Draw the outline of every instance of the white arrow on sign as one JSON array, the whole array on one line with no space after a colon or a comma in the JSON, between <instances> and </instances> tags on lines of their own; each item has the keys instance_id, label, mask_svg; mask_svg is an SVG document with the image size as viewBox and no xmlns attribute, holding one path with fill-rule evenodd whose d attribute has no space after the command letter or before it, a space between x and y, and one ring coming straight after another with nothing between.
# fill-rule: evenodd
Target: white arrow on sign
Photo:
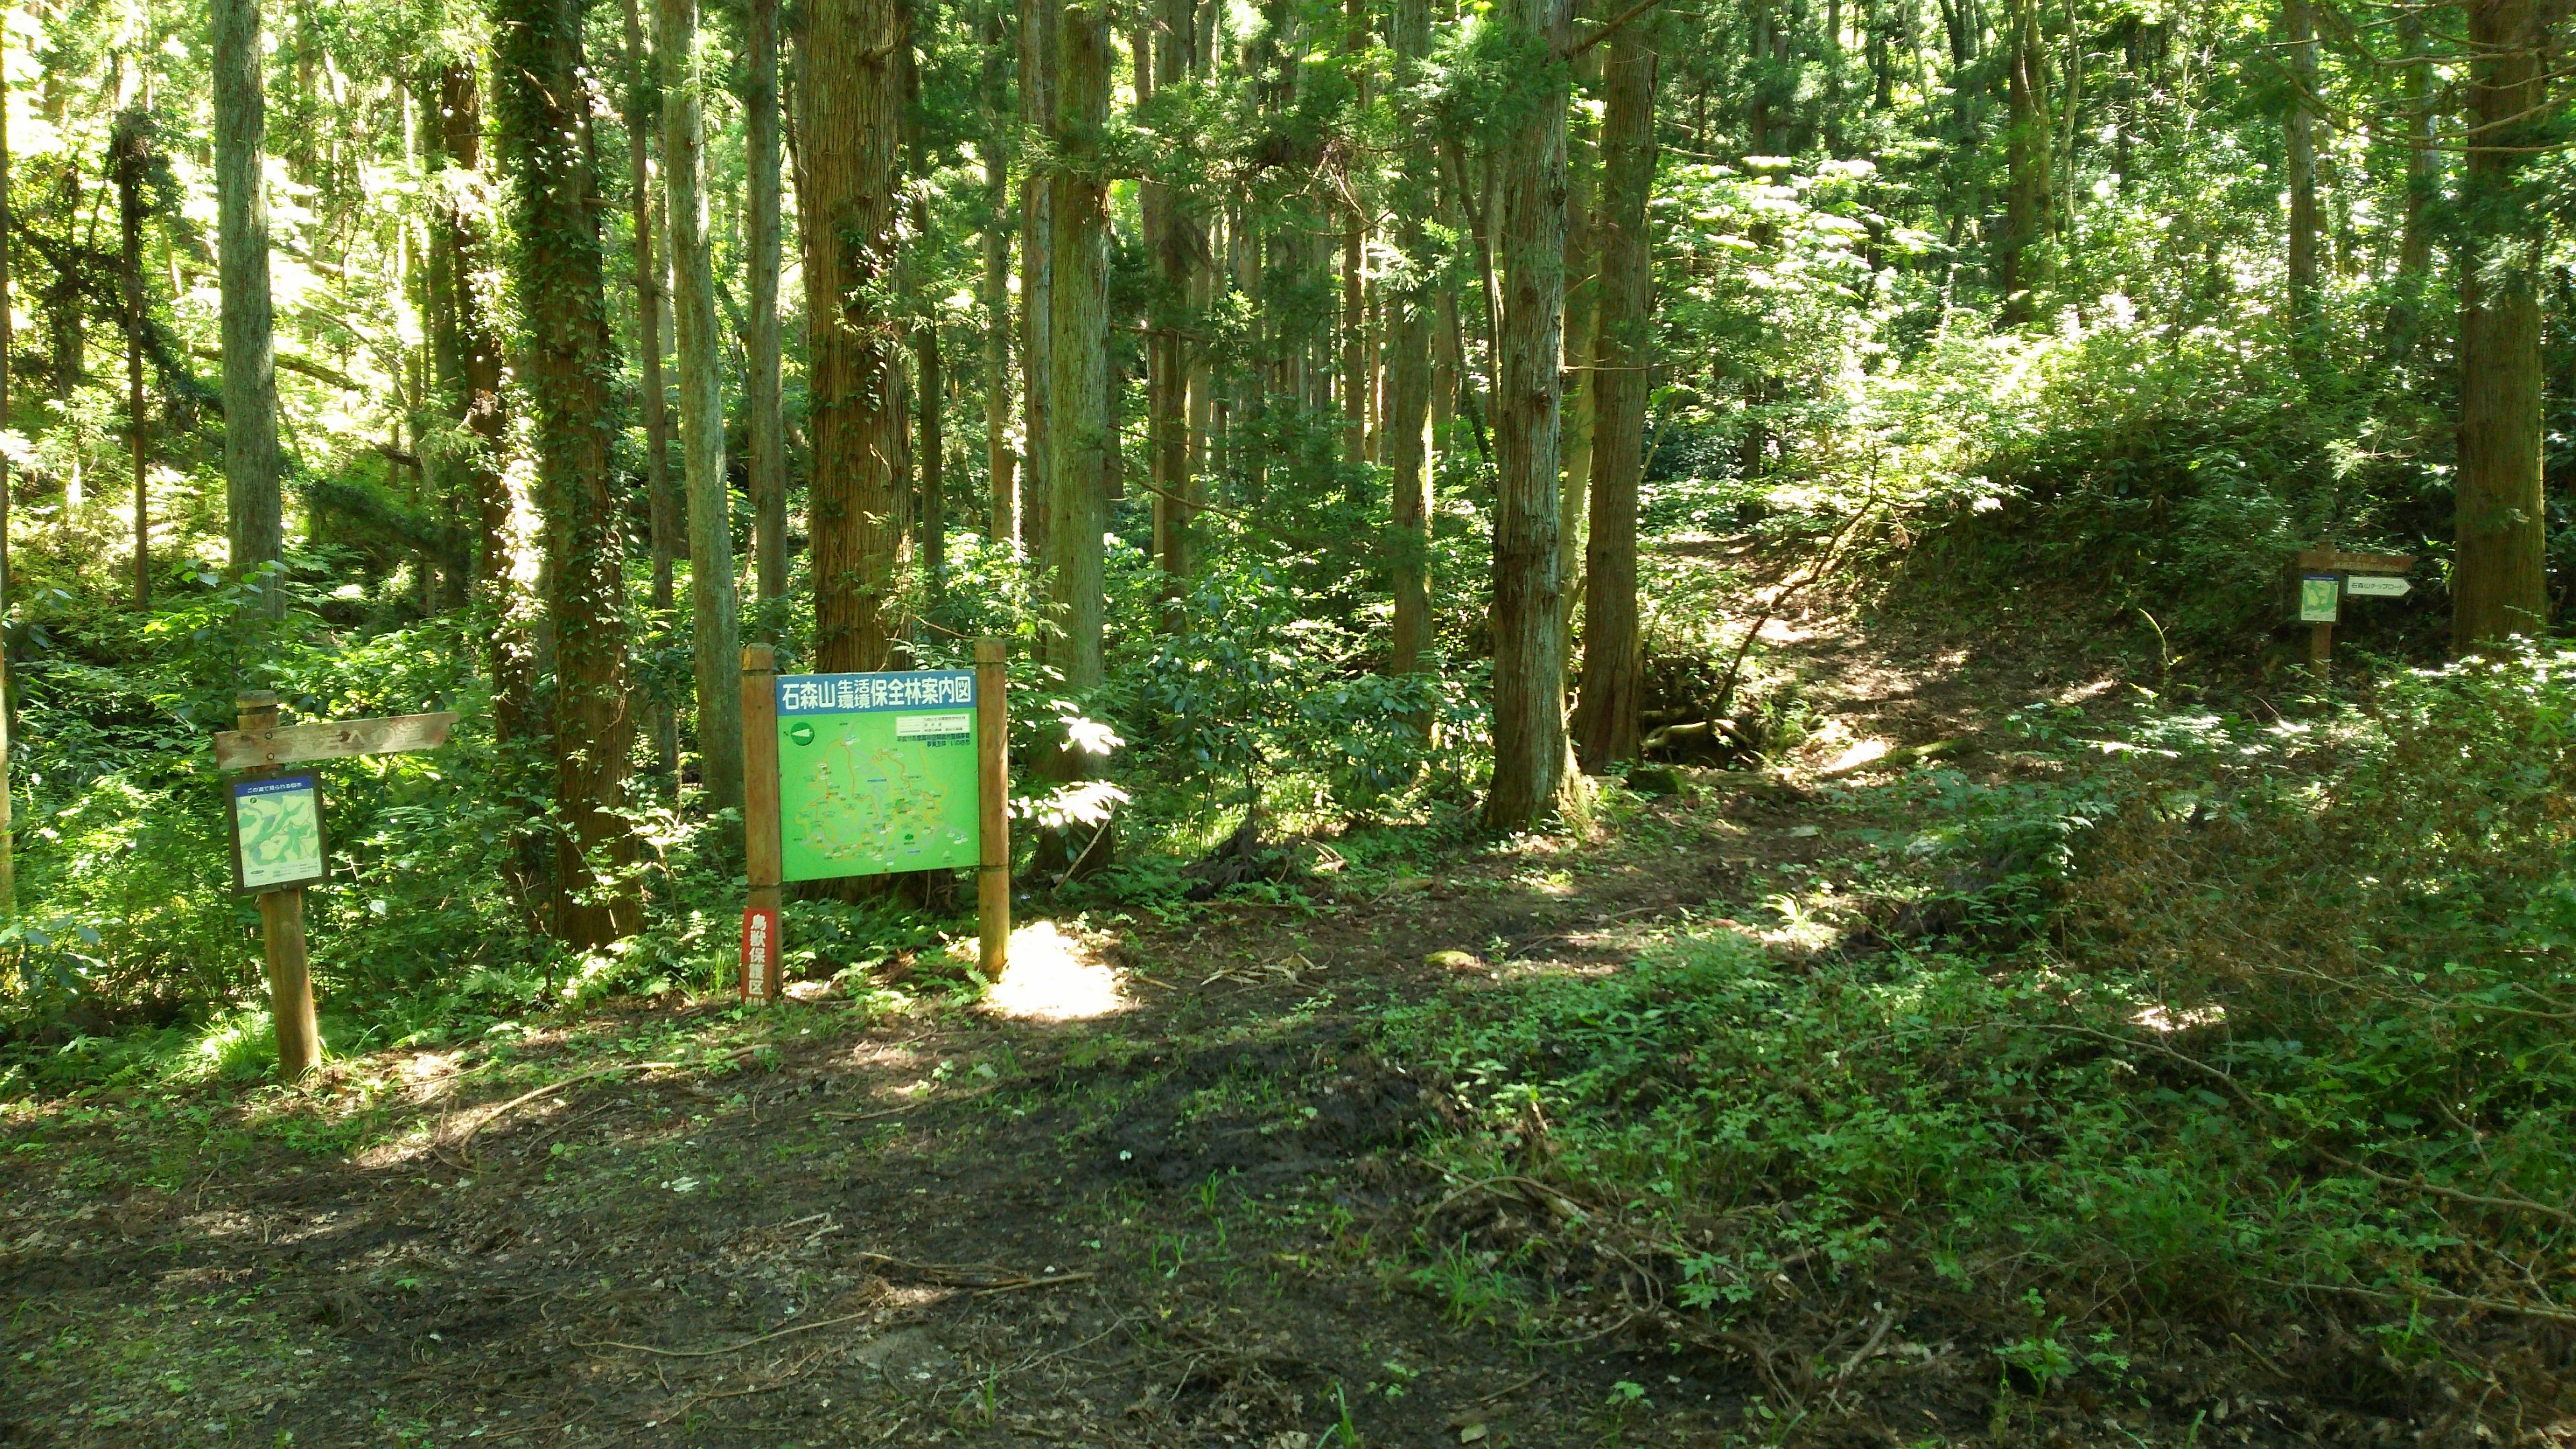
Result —
<instances>
[{"instance_id":1,"label":"white arrow on sign","mask_svg":"<svg viewBox=\"0 0 2576 1449\"><path fill-rule=\"evenodd\" d=\"M2411 589L2410 581L2403 577L2382 575L2351 575L2346 578L2345 593L2352 597L2397 598L2405 596Z\"/></svg>"}]
</instances>

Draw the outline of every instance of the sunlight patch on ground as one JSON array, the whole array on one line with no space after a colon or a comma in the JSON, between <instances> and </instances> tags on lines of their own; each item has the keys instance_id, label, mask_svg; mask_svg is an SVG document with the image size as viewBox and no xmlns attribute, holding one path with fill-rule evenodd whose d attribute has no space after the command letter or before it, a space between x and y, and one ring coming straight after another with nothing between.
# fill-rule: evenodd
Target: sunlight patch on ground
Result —
<instances>
[{"instance_id":1,"label":"sunlight patch on ground","mask_svg":"<svg viewBox=\"0 0 2576 1449\"><path fill-rule=\"evenodd\" d=\"M1039 921L1012 932L1006 970L983 996L984 1007L1005 1016L1040 1021L1084 1020L1120 1012L1133 1005L1121 989L1115 970L1080 939L1060 930L1053 921Z\"/></svg>"},{"instance_id":2,"label":"sunlight patch on ground","mask_svg":"<svg viewBox=\"0 0 2576 1449\"><path fill-rule=\"evenodd\" d=\"M1777 644L1797 644L1818 637L1818 631L1800 628L1783 619L1775 617L1764 622L1760 630L1759 636L1763 642Z\"/></svg>"},{"instance_id":3,"label":"sunlight patch on ground","mask_svg":"<svg viewBox=\"0 0 2576 1449\"><path fill-rule=\"evenodd\" d=\"M1882 737L1872 736L1852 742L1821 764L1820 773L1848 770L1884 757L1893 747L1893 741Z\"/></svg>"}]
</instances>

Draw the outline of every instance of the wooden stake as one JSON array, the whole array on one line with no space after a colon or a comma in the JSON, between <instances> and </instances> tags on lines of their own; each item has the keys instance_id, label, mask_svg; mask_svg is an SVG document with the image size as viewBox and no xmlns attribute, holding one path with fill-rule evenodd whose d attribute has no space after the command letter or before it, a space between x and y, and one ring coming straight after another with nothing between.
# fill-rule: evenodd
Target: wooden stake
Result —
<instances>
[{"instance_id":1,"label":"wooden stake","mask_svg":"<svg viewBox=\"0 0 2576 1449\"><path fill-rule=\"evenodd\" d=\"M309 971L302 887L291 887L258 895L280 1075L291 1083L319 1069L321 1057L317 1018ZM237 728L244 733L274 728L278 712L277 695L267 691L244 691L237 696ZM257 779L277 772L265 769L249 772Z\"/></svg>"},{"instance_id":2,"label":"wooden stake","mask_svg":"<svg viewBox=\"0 0 2576 1449\"><path fill-rule=\"evenodd\" d=\"M998 638L979 638L975 644L977 730L981 810L978 891L981 972L987 980L998 980L1006 969L1010 923L1009 872L1011 856L1007 808L1009 795L1005 659L1006 642Z\"/></svg>"},{"instance_id":3,"label":"wooden stake","mask_svg":"<svg viewBox=\"0 0 2576 1449\"><path fill-rule=\"evenodd\" d=\"M746 878L747 886L741 989L745 1000L766 1002L778 994L782 917L782 841L774 650L767 644L742 647L741 706L744 745Z\"/></svg>"},{"instance_id":4,"label":"wooden stake","mask_svg":"<svg viewBox=\"0 0 2576 1449\"><path fill-rule=\"evenodd\" d=\"M2334 626L2329 623L2311 623L2309 638L2309 661L2312 671L2321 683L2331 678L2331 654Z\"/></svg>"}]
</instances>

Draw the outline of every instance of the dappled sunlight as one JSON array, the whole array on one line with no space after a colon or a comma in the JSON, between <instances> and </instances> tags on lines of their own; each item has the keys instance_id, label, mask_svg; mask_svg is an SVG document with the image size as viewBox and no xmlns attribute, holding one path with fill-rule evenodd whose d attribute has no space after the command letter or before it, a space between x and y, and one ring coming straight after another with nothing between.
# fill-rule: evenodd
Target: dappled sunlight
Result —
<instances>
[{"instance_id":1,"label":"dappled sunlight","mask_svg":"<svg viewBox=\"0 0 2576 1449\"><path fill-rule=\"evenodd\" d=\"M1120 986L1116 971L1082 940L1047 920L1018 928L1012 933L1006 970L984 995L982 1005L994 1013L1018 1019L1058 1022L1090 1019L1125 1011L1133 1005Z\"/></svg>"},{"instance_id":2,"label":"dappled sunlight","mask_svg":"<svg viewBox=\"0 0 2576 1449\"><path fill-rule=\"evenodd\" d=\"M1882 737L1870 736L1850 743L1824 762L1820 768L1820 773L1827 774L1851 770L1885 757L1894 746L1892 741Z\"/></svg>"}]
</instances>

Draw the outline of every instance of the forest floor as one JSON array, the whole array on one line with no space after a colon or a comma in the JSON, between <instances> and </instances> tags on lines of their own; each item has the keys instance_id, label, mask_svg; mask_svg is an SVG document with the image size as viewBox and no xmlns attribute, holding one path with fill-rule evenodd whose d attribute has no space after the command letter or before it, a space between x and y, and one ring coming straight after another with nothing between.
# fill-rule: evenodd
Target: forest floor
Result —
<instances>
[{"instance_id":1,"label":"forest floor","mask_svg":"<svg viewBox=\"0 0 2576 1449\"><path fill-rule=\"evenodd\" d=\"M1532 973L1611 973L1678 927L1738 929L1782 954L1813 950L1764 902L1811 889L1881 811L1865 771L1820 803L1816 774L1885 746L1988 736L2003 713L2035 699L2080 700L2107 688L2064 639L1964 640L1827 613L1773 624L1774 663L1801 674L1819 726L1794 761L1772 772L1699 772L1672 798L1609 790L1588 834L1487 841L1384 868L1343 867L1333 850L1278 903L1042 923L1023 934L1012 975L981 1000L902 1006L828 990L752 1012L724 1003L609 1009L502 1040L336 1061L315 1088L98 1094L15 1118L0 1146L0 1445L636 1444L677 1446L1119 1444L1191 1446L1727 1444L1764 1441L1750 1370L1639 1341L1566 1284L1554 1314L1499 1327L1424 1284L1423 1227L1462 1189L1413 1149L1448 1126L1440 1063L1391 1057L1376 1023L1404 1004L1495 990ZM1909 1375L1840 1417L1834 1443L1988 1443L1992 1372ZM1942 1325L1881 1320L1868 1346L1942 1360ZM2100 1428L2056 1443L2144 1443ZM2001 747L1964 768L2015 769Z\"/></svg>"}]
</instances>

